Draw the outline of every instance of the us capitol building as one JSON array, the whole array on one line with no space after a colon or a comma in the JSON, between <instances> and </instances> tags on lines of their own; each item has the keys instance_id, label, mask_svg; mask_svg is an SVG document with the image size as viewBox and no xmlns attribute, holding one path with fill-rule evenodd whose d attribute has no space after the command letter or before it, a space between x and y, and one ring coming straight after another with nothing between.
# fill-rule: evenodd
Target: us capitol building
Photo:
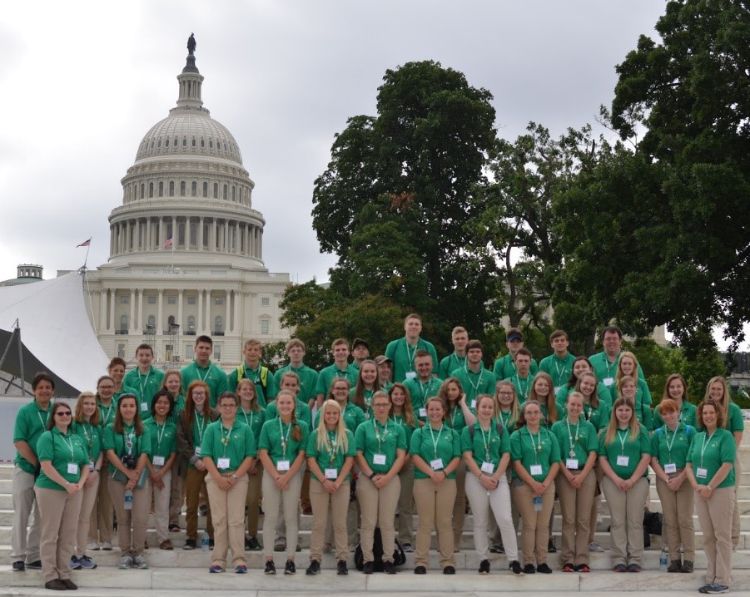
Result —
<instances>
[{"instance_id":1,"label":"us capitol building","mask_svg":"<svg viewBox=\"0 0 750 597\"><path fill-rule=\"evenodd\" d=\"M179 92L176 106L146 133L139 145L135 161L122 180L123 202L110 213L110 256L107 263L87 273L92 322L105 353L132 361L136 346L145 341L154 346L158 362L191 360L195 335L208 334L214 338L214 358L227 367L240 362L242 342L251 336L265 343L288 339L290 333L279 325L281 296L289 282L289 275L269 273L263 262L263 215L252 206L253 182L243 164L238 144L227 128L212 118L201 100L203 77L196 66L194 53L195 43L191 35L186 65L178 76Z\"/></svg>"}]
</instances>

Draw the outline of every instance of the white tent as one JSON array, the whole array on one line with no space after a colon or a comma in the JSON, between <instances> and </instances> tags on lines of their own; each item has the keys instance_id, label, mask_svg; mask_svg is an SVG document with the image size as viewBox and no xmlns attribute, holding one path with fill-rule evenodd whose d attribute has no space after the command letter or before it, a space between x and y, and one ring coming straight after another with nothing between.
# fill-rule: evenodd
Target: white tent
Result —
<instances>
[{"instance_id":1,"label":"white tent","mask_svg":"<svg viewBox=\"0 0 750 597\"><path fill-rule=\"evenodd\" d=\"M105 372L109 360L100 345L87 313L87 304L84 292L84 274L73 272L44 281L0 288L0 355L4 351L13 334L14 325L17 320L23 347L24 379L29 382L38 370L45 369L63 383L56 385L57 394L64 395L88 389L95 389L96 379ZM3 369L16 376L20 376L18 349L14 347L9 350Z\"/></svg>"}]
</instances>

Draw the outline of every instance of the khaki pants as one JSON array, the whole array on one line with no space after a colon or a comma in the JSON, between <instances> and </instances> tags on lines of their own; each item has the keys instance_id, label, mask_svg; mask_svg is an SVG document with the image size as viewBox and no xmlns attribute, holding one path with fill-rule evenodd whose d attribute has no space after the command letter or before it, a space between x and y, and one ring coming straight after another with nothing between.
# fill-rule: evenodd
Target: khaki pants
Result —
<instances>
[{"instance_id":1,"label":"khaki pants","mask_svg":"<svg viewBox=\"0 0 750 597\"><path fill-rule=\"evenodd\" d=\"M414 541L413 520L414 510L413 485L414 481L414 467L413 462L409 459L399 472L399 476L401 484L400 494L398 504L398 540L403 544L412 544Z\"/></svg>"},{"instance_id":2,"label":"khaki pants","mask_svg":"<svg viewBox=\"0 0 750 597\"><path fill-rule=\"evenodd\" d=\"M467 474L465 462L461 459L459 465L456 470L456 495L452 513L454 540L454 550L460 550L462 539L466 508L467 498L465 484Z\"/></svg>"},{"instance_id":3,"label":"khaki pants","mask_svg":"<svg viewBox=\"0 0 750 597\"><path fill-rule=\"evenodd\" d=\"M158 489L153 483L149 482L152 494L154 517L154 525L159 544L169 538L168 531L171 490L172 472L171 470L162 477L164 484L164 489Z\"/></svg>"},{"instance_id":4,"label":"khaki pants","mask_svg":"<svg viewBox=\"0 0 750 597\"><path fill-rule=\"evenodd\" d=\"M24 471L16 465L13 472L12 501L14 511L13 520L11 555L11 561L25 560L28 564L40 560L40 515L34 488L35 479L33 475ZM29 518L32 522L29 527Z\"/></svg>"},{"instance_id":5,"label":"khaki pants","mask_svg":"<svg viewBox=\"0 0 750 597\"><path fill-rule=\"evenodd\" d=\"M706 583L716 582L730 587L731 582L731 566L732 550L731 533L735 495L735 487L714 489L712 496L707 500L699 496L695 496L695 505L704 538L703 547L707 562Z\"/></svg>"},{"instance_id":6,"label":"khaki pants","mask_svg":"<svg viewBox=\"0 0 750 597\"><path fill-rule=\"evenodd\" d=\"M680 544L683 548L682 559L695 562L695 547L693 518L694 506L694 492L687 479L682 484L679 490L675 492L670 490L665 482L657 478L656 483L657 492L662 506L664 535L666 539L666 545L669 552L669 561L681 561Z\"/></svg>"},{"instance_id":7,"label":"khaki pants","mask_svg":"<svg viewBox=\"0 0 750 597\"><path fill-rule=\"evenodd\" d=\"M227 492L218 487L211 475L207 475L206 480L207 491L214 524L214 547L211 557L213 565L226 566L228 547L232 552L232 565L235 566L246 563L244 548L244 516L248 483L247 476L239 477Z\"/></svg>"},{"instance_id":8,"label":"khaki pants","mask_svg":"<svg viewBox=\"0 0 750 597\"><path fill-rule=\"evenodd\" d=\"M89 535L90 525L95 508L99 487L102 482L101 475L97 475L96 480L90 486L85 487L81 490L82 496L79 519L76 531L75 554L80 557L85 554Z\"/></svg>"},{"instance_id":9,"label":"khaki pants","mask_svg":"<svg viewBox=\"0 0 750 597\"><path fill-rule=\"evenodd\" d=\"M440 558L440 566L444 568L449 565L455 567L454 546L454 535L452 521L452 515L457 492L455 479L446 479L437 485L430 479L414 479L414 496L418 519L416 542L415 564L424 566L428 565L432 529L436 528Z\"/></svg>"},{"instance_id":10,"label":"khaki pants","mask_svg":"<svg viewBox=\"0 0 750 597\"><path fill-rule=\"evenodd\" d=\"M273 478L268 474L263 474L262 479L263 507L264 511L263 534L263 549L266 559L273 557L274 543L274 536L276 532L280 509L283 508L283 517L287 539L287 560L294 560L298 538L298 510L302 481L302 471L299 471L291 480L284 492L278 489Z\"/></svg>"},{"instance_id":11,"label":"khaki pants","mask_svg":"<svg viewBox=\"0 0 750 597\"><path fill-rule=\"evenodd\" d=\"M348 545L347 521L350 493L350 483L346 480L332 495L324 490L322 485L316 478L310 481L310 498L313 515L313 525L310 550L310 560L321 561L328 519L329 507L330 508L336 554L336 560L347 560L349 552Z\"/></svg>"},{"instance_id":12,"label":"khaki pants","mask_svg":"<svg viewBox=\"0 0 750 597\"><path fill-rule=\"evenodd\" d=\"M198 509L201 491L206 489L205 481L207 473L206 471L200 471L194 468L189 468L186 475L185 482L186 504L187 502L186 517L186 538L196 541L198 530ZM210 538L214 538L214 531L212 523L212 515L209 503L207 518L207 532Z\"/></svg>"},{"instance_id":13,"label":"khaki pants","mask_svg":"<svg viewBox=\"0 0 750 597\"><path fill-rule=\"evenodd\" d=\"M253 474L248 473L248 483L246 503L247 519L247 528L248 534L252 537L257 537L259 520L259 511L261 495L261 488L263 472L261 464L259 462L255 464L257 473Z\"/></svg>"},{"instance_id":14,"label":"khaki pants","mask_svg":"<svg viewBox=\"0 0 750 597\"><path fill-rule=\"evenodd\" d=\"M574 488L563 474L559 473L556 480L562 518L562 540L560 561L564 565L568 563L579 565L589 563L589 528L591 513L596 487L596 475L592 469L587 475L579 489Z\"/></svg>"},{"instance_id":15,"label":"khaki pants","mask_svg":"<svg viewBox=\"0 0 750 597\"><path fill-rule=\"evenodd\" d=\"M184 501L184 477L177 472L177 463L175 463L171 471L172 475L170 491L169 518L169 525L175 525L179 526L179 522L180 515Z\"/></svg>"},{"instance_id":16,"label":"khaki pants","mask_svg":"<svg viewBox=\"0 0 750 597\"><path fill-rule=\"evenodd\" d=\"M511 513L510 491L506 476L502 477L497 488L490 492L485 489L475 475L469 472L466 476L465 483L465 492L469 500L473 516L473 533L475 549L479 560L489 559L488 515L491 511L501 534L503 544L508 561L511 562L518 559L517 539Z\"/></svg>"},{"instance_id":17,"label":"khaki pants","mask_svg":"<svg viewBox=\"0 0 750 597\"><path fill-rule=\"evenodd\" d=\"M609 477L605 476L602 480L602 489L607 500L610 513L611 525L610 531L612 556L611 561L612 567L621 564L636 564L641 565L643 550L643 519L645 506L649 493L649 483L644 477L640 479L626 492L621 491L612 481Z\"/></svg>"},{"instance_id":18,"label":"khaki pants","mask_svg":"<svg viewBox=\"0 0 750 597\"><path fill-rule=\"evenodd\" d=\"M151 497L148 480L142 488L133 490L133 501L131 510L125 510L124 506L125 484L110 478L108 484L110 493L117 517L118 525L118 540L120 549L123 554L139 555L143 552L146 538L146 529Z\"/></svg>"},{"instance_id":19,"label":"khaki pants","mask_svg":"<svg viewBox=\"0 0 750 597\"><path fill-rule=\"evenodd\" d=\"M36 487L35 491L41 517L41 543L42 577L45 583L58 578L63 579L69 579L71 574L70 563L83 494L79 491L72 495L63 490L46 489Z\"/></svg>"},{"instance_id":20,"label":"khaki pants","mask_svg":"<svg viewBox=\"0 0 750 597\"><path fill-rule=\"evenodd\" d=\"M736 459L734 463L735 483L735 492L733 508L732 529L732 544L735 548L739 544L740 536L740 511L737 500L739 493L739 489L741 478L741 465L739 455L740 453L738 448Z\"/></svg>"},{"instance_id":21,"label":"khaki pants","mask_svg":"<svg viewBox=\"0 0 750 597\"><path fill-rule=\"evenodd\" d=\"M357 499L359 504L361 521L360 536L360 544L362 549L364 562L374 561L373 548L375 527L380 527L383 548L383 562L392 561L395 545L395 515L400 495L400 479L396 475L385 487L378 489L365 475L360 475L356 483Z\"/></svg>"},{"instance_id":22,"label":"khaki pants","mask_svg":"<svg viewBox=\"0 0 750 597\"><path fill-rule=\"evenodd\" d=\"M529 486L519 480L514 480L511 491L513 498L522 520L522 529L521 536L524 565L533 564L535 559L537 567L546 562L549 537L549 519L554 505L555 489L554 483L549 486L542 496L541 511L536 511L533 502L534 496Z\"/></svg>"},{"instance_id":23,"label":"khaki pants","mask_svg":"<svg viewBox=\"0 0 750 597\"><path fill-rule=\"evenodd\" d=\"M114 510L112 501L109 490L108 479L112 476L105 462L100 473L100 480L97 494L96 505L91 514L89 538L92 542L101 543L112 543L114 516Z\"/></svg>"}]
</instances>

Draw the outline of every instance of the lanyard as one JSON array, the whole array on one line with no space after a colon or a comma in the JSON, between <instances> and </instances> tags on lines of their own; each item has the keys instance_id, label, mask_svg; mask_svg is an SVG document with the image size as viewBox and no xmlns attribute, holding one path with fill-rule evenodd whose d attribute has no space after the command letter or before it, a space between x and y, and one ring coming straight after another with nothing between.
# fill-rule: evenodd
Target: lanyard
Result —
<instances>
[{"instance_id":1,"label":"lanyard","mask_svg":"<svg viewBox=\"0 0 750 597\"><path fill-rule=\"evenodd\" d=\"M209 375L211 369L210 366L210 362L206 369L205 374L201 375L201 372L199 366L195 362L195 367L197 375L200 381L201 381L205 382Z\"/></svg>"},{"instance_id":2,"label":"lanyard","mask_svg":"<svg viewBox=\"0 0 750 597\"><path fill-rule=\"evenodd\" d=\"M414 359L419 348L419 341L418 339L412 351L406 338L404 338L404 342L406 347L407 355L408 360L410 369L413 370L414 368Z\"/></svg>"},{"instance_id":3,"label":"lanyard","mask_svg":"<svg viewBox=\"0 0 750 597\"><path fill-rule=\"evenodd\" d=\"M485 450L485 461L490 461L490 449L492 438L492 424L490 421L490 426L488 432L486 436L484 430L480 423L479 427L482 435L482 438Z\"/></svg>"},{"instance_id":4,"label":"lanyard","mask_svg":"<svg viewBox=\"0 0 750 597\"><path fill-rule=\"evenodd\" d=\"M476 384L471 381L471 374L475 372L468 370L468 365L465 364L464 368L470 385L473 389L476 394L481 383L484 368L480 366L480 368Z\"/></svg>"},{"instance_id":5,"label":"lanyard","mask_svg":"<svg viewBox=\"0 0 750 597\"><path fill-rule=\"evenodd\" d=\"M571 432L569 420L566 417L566 422L569 439L570 450L573 451L578 441L579 437L580 421L576 424L575 431L575 440Z\"/></svg>"},{"instance_id":6,"label":"lanyard","mask_svg":"<svg viewBox=\"0 0 750 597\"><path fill-rule=\"evenodd\" d=\"M248 422L248 418L247 414L244 410L240 409L241 413L243 416L247 425L252 429L253 422L254 418L254 411L250 411L250 419Z\"/></svg>"},{"instance_id":7,"label":"lanyard","mask_svg":"<svg viewBox=\"0 0 750 597\"><path fill-rule=\"evenodd\" d=\"M451 354L451 360L452 358L455 362L457 366L451 368L451 371L461 366L465 366L466 360L466 356L460 357L455 352Z\"/></svg>"},{"instance_id":8,"label":"lanyard","mask_svg":"<svg viewBox=\"0 0 750 597\"><path fill-rule=\"evenodd\" d=\"M542 433L541 427L538 433L539 442L540 443L536 444L533 434L526 428L528 434L531 442L537 464L539 463L539 453L541 452L542 448L541 431Z\"/></svg>"},{"instance_id":9,"label":"lanyard","mask_svg":"<svg viewBox=\"0 0 750 597\"><path fill-rule=\"evenodd\" d=\"M145 381L141 374L140 370L137 370L138 376L138 381L141 395L141 399L145 397L145 390L148 384L148 380L151 373L151 367L148 372L145 376Z\"/></svg>"},{"instance_id":10,"label":"lanyard","mask_svg":"<svg viewBox=\"0 0 750 597\"><path fill-rule=\"evenodd\" d=\"M433 431L432 425L429 425L430 434L433 447L434 458L437 459L437 449L443 429L444 426L442 424L438 432L437 439L435 437Z\"/></svg>"},{"instance_id":11,"label":"lanyard","mask_svg":"<svg viewBox=\"0 0 750 597\"><path fill-rule=\"evenodd\" d=\"M624 430L617 429L617 435L619 442L621 446L621 455L624 455L625 445L625 441L630 433L629 429L625 430L625 435L623 436L620 432Z\"/></svg>"},{"instance_id":12,"label":"lanyard","mask_svg":"<svg viewBox=\"0 0 750 597\"><path fill-rule=\"evenodd\" d=\"M286 432L286 435L284 435L283 423L280 416L278 419L279 423L280 431L280 437L282 448L282 457L286 460L286 455L289 437L291 430L291 422L289 425Z\"/></svg>"},{"instance_id":13,"label":"lanyard","mask_svg":"<svg viewBox=\"0 0 750 597\"><path fill-rule=\"evenodd\" d=\"M46 429L48 421L49 415L51 409L52 403L50 403L46 411L44 411L45 415L43 418L40 410L37 406L37 415L42 425L43 429Z\"/></svg>"},{"instance_id":14,"label":"lanyard","mask_svg":"<svg viewBox=\"0 0 750 597\"><path fill-rule=\"evenodd\" d=\"M123 430L123 438L124 446L126 450L128 455L133 455L134 442L135 432L132 427L127 434Z\"/></svg>"},{"instance_id":15,"label":"lanyard","mask_svg":"<svg viewBox=\"0 0 750 597\"><path fill-rule=\"evenodd\" d=\"M557 374L556 378L557 378L558 385L563 385L560 383L565 381L565 375L567 371L567 366L564 362L561 369L557 358L553 356L553 360Z\"/></svg>"},{"instance_id":16,"label":"lanyard","mask_svg":"<svg viewBox=\"0 0 750 597\"><path fill-rule=\"evenodd\" d=\"M224 432L225 428L222 423L220 430L221 430L221 442L223 446L223 456L226 456L227 447L229 444L229 440L230 440L233 427L228 429L225 437Z\"/></svg>"},{"instance_id":17,"label":"lanyard","mask_svg":"<svg viewBox=\"0 0 750 597\"><path fill-rule=\"evenodd\" d=\"M326 439L328 455L329 466L334 463L338 449L338 444L336 435L336 431L332 432L328 431L326 435Z\"/></svg>"},{"instance_id":18,"label":"lanyard","mask_svg":"<svg viewBox=\"0 0 750 597\"><path fill-rule=\"evenodd\" d=\"M671 462L672 459L671 452L675 439L678 434L679 428L679 424L675 429L674 434L673 432L671 443L669 440L669 428L665 423L665 436L668 453L668 457Z\"/></svg>"},{"instance_id":19,"label":"lanyard","mask_svg":"<svg viewBox=\"0 0 750 597\"><path fill-rule=\"evenodd\" d=\"M510 411L504 412L505 411L500 411L500 416L503 427L508 428L508 423L510 422L510 418L512 415L512 411L508 410Z\"/></svg>"},{"instance_id":20,"label":"lanyard","mask_svg":"<svg viewBox=\"0 0 750 597\"><path fill-rule=\"evenodd\" d=\"M519 393L523 396L524 400L528 398L529 382L529 378L527 377L525 381L525 388L522 388L521 383L521 379L516 373L515 378L516 378L518 387L520 391Z\"/></svg>"},{"instance_id":21,"label":"lanyard","mask_svg":"<svg viewBox=\"0 0 750 597\"><path fill-rule=\"evenodd\" d=\"M166 427L166 421L163 425L159 426L158 423L156 424L157 432L157 451L160 447L160 445L164 435ZM161 426L161 430L160 432L160 428Z\"/></svg>"},{"instance_id":22,"label":"lanyard","mask_svg":"<svg viewBox=\"0 0 750 597\"><path fill-rule=\"evenodd\" d=\"M614 377L612 369L617 367L619 360L619 353L614 361L610 364L608 356L605 351L604 355L604 359L607 367L607 377Z\"/></svg>"},{"instance_id":23,"label":"lanyard","mask_svg":"<svg viewBox=\"0 0 750 597\"><path fill-rule=\"evenodd\" d=\"M81 429L82 429L87 442L88 447L91 448L93 444L93 438L92 440L93 433L93 429L89 430L87 426L91 427L89 423L81 423Z\"/></svg>"},{"instance_id":24,"label":"lanyard","mask_svg":"<svg viewBox=\"0 0 750 597\"><path fill-rule=\"evenodd\" d=\"M198 433L199 441L202 443L205 427L205 420L203 416L196 414L195 419L195 423L198 429Z\"/></svg>"},{"instance_id":25,"label":"lanyard","mask_svg":"<svg viewBox=\"0 0 750 597\"><path fill-rule=\"evenodd\" d=\"M707 445L710 441L714 434L712 434L709 436L707 430L704 435L703 442L700 454L701 454L701 468L704 468L703 461L704 457L704 453Z\"/></svg>"},{"instance_id":26,"label":"lanyard","mask_svg":"<svg viewBox=\"0 0 750 597\"><path fill-rule=\"evenodd\" d=\"M457 413L460 411L463 418L463 413L461 410L460 405L456 404L453 409L452 413L451 414L451 426L454 430L455 428L455 421Z\"/></svg>"},{"instance_id":27,"label":"lanyard","mask_svg":"<svg viewBox=\"0 0 750 597\"><path fill-rule=\"evenodd\" d=\"M104 406L100 404L101 409L104 416L104 420L102 424L103 427L107 427L106 426L111 417L112 411L114 407L114 400L111 400L109 407L107 407L106 412Z\"/></svg>"},{"instance_id":28,"label":"lanyard","mask_svg":"<svg viewBox=\"0 0 750 597\"><path fill-rule=\"evenodd\" d=\"M428 396L428 394L434 382L434 378L431 378L425 385L420 381L418 382L419 384L422 396L424 402Z\"/></svg>"},{"instance_id":29,"label":"lanyard","mask_svg":"<svg viewBox=\"0 0 750 597\"><path fill-rule=\"evenodd\" d=\"M73 439L72 437L69 438L65 436L67 435L60 434L61 437L66 444L70 451L71 455L71 461L75 461L75 456L74 452Z\"/></svg>"},{"instance_id":30,"label":"lanyard","mask_svg":"<svg viewBox=\"0 0 750 597\"><path fill-rule=\"evenodd\" d=\"M382 453L382 442L387 438L388 434L388 420L383 427L383 433L381 437L378 428L377 423L375 418L373 418L373 426L375 433L376 438L378 442L378 451Z\"/></svg>"}]
</instances>

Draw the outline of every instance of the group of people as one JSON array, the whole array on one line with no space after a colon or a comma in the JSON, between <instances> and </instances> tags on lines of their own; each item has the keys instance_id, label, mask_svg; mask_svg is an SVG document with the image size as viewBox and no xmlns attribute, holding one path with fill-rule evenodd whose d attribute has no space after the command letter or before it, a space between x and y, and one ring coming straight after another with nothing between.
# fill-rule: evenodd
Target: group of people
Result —
<instances>
[{"instance_id":1,"label":"group of people","mask_svg":"<svg viewBox=\"0 0 750 597\"><path fill-rule=\"evenodd\" d=\"M459 326L452 331L453 352L439 361L434 345L421 337L422 319L413 313L405 318L405 336L389 343L384 354L371 360L366 341L337 339L332 344L333 363L318 372L304 364L305 346L298 338L286 343L289 364L273 372L261 361L262 345L256 339L245 342L242 365L227 374L212 359L212 338L197 336L193 362L180 370L160 371L153 366L153 349L144 343L136 351L137 366L126 374L126 362L115 357L94 392L83 392L73 407L63 400L53 401L54 379L40 372L31 383L35 400L18 410L14 434L17 455L14 476L13 569L40 568L47 589L75 589L70 570L97 567L90 551L111 549L115 515L122 568L146 568L146 529L151 512L160 549L174 550L169 534L180 531L180 513L186 505L185 550L198 547L198 512L205 507L211 573L248 571L245 550L264 550L265 574L276 574L273 550L286 551L285 574L295 574L300 510L313 514L308 575L319 574L326 545L335 552L338 574L346 575L350 546L359 541L364 574L375 572L374 538L379 528L384 573L395 574L396 539L405 551L415 551L415 574L426 574L432 531L436 531L442 573L455 574L455 552L460 549L467 503L473 515L473 538L481 575L490 572L490 551L504 551L513 574L549 573L553 505L558 498L562 516L561 571L590 572L589 551L601 550L595 540L599 501L603 492L610 512L611 560L615 572L640 572L643 554L643 520L649 497L648 469L653 469L662 510L669 572L693 572L695 557L693 510L700 519L707 562L705 593L725 592L730 585L732 549L740 537L735 485L739 482L737 451L744 427L741 411L731 400L725 378L712 378L698 407L689 402L686 382L679 373L670 376L656 408L635 354L622 350L622 333L613 325L602 330L603 351L588 358L570 355L568 334L558 329L549 337L553 353L537 363L523 344L523 333L513 328L507 334L508 353L486 369L482 345ZM258 532L260 510L264 513L261 545ZM520 518L521 545L516 544Z\"/></svg>"}]
</instances>

